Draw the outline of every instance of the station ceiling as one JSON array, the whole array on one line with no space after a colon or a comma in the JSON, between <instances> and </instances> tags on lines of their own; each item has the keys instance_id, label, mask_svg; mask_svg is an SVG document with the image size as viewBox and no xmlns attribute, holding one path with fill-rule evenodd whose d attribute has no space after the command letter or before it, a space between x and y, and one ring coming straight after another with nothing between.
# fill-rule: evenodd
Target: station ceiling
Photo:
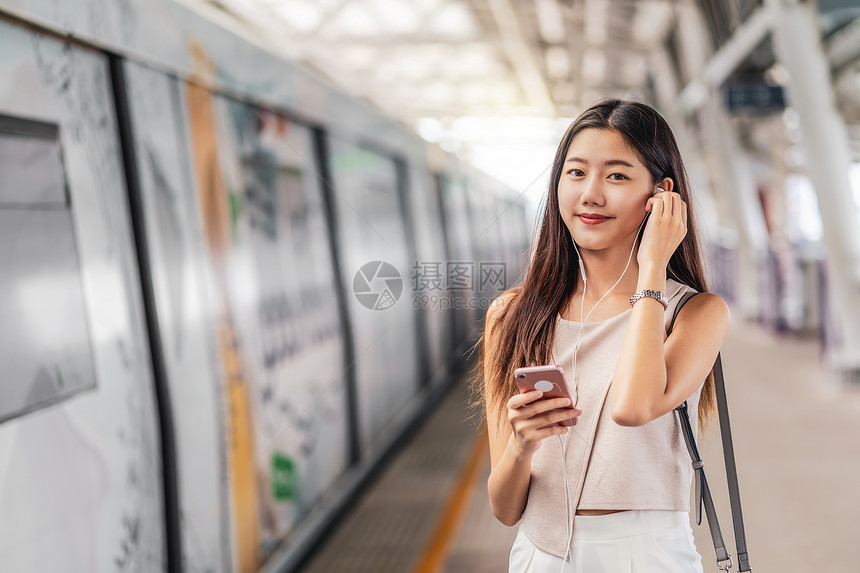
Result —
<instances>
[{"instance_id":1,"label":"station ceiling","mask_svg":"<svg viewBox=\"0 0 860 573\"><path fill-rule=\"evenodd\" d=\"M647 54L665 39L677 0L213 0L205 0L254 24L296 57L354 95L364 98L389 114L413 125L418 119L507 114L561 117L576 115L586 103L604 96L622 96L647 91Z\"/></svg>"},{"instance_id":2,"label":"station ceiling","mask_svg":"<svg viewBox=\"0 0 860 573\"><path fill-rule=\"evenodd\" d=\"M182 0L218 9L244 26L260 42L324 76L330 82L453 152L514 140L535 154L543 154L553 145L564 126L586 106L602 97L632 97L655 101L652 57L657 50L667 54L676 87L683 88L698 73L683 63L682 52L695 49L704 59L727 43L737 29L765 4L764 0L466 0ZM854 22L848 51L860 53L860 8L855 0L818 0L824 38ZM762 77L775 62L768 39L752 51L730 80ZM839 90L842 109L860 106L860 76L852 73ZM704 33L691 36L683 19L694 11Z\"/></svg>"}]
</instances>

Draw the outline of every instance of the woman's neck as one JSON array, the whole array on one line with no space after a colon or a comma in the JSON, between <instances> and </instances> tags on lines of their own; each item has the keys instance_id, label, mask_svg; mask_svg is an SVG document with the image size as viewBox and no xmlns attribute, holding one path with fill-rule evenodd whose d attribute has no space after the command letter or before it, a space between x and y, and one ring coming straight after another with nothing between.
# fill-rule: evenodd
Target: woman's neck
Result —
<instances>
[{"instance_id":1,"label":"woman's neck","mask_svg":"<svg viewBox=\"0 0 860 573\"><path fill-rule=\"evenodd\" d=\"M632 295L636 290L639 272L639 266L636 257L637 253L630 254L630 247L625 247L598 251L588 251L580 248L580 253L585 269L588 286L587 290L588 298L600 298L618 282L610 296L618 294ZM580 281L576 291L581 295L582 283Z\"/></svg>"}]
</instances>

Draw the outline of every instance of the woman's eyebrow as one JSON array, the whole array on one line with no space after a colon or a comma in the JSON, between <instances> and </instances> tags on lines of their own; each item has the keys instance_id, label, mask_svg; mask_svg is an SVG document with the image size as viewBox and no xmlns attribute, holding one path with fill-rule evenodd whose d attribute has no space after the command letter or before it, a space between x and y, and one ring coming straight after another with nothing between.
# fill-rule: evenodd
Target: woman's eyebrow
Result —
<instances>
[{"instance_id":1,"label":"woman's eyebrow","mask_svg":"<svg viewBox=\"0 0 860 573\"><path fill-rule=\"evenodd\" d=\"M626 161L619 159L612 159L604 162L603 165L608 166L621 165L633 168L634 165ZM566 159L566 162L577 162L585 164L589 164L589 162L585 159L577 157L570 157Z\"/></svg>"}]
</instances>

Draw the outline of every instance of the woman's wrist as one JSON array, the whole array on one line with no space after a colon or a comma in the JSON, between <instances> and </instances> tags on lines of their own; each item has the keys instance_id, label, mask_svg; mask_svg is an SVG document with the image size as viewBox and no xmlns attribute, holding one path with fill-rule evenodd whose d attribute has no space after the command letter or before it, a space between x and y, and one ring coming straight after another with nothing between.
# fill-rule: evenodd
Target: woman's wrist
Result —
<instances>
[{"instance_id":1,"label":"woman's wrist","mask_svg":"<svg viewBox=\"0 0 860 573\"><path fill-rule=\"evenodd\" d=\"M665 292L666 288L666 267L654 264L647 264L640 265L637 286L637 291L647 289Z\"/></svg>"},{"instance_id":2,"label":"woman's wrist","mask_svg":"<svg viewBox=\"0 0 860 573\"><path fill-rule=\"evenodd\" d=\"M534 450L524 448L519 442L514 434L512 434L508 443L507 450L513 458L513 461L517 463L530 463Z\"/></svg>"}]
</instances>

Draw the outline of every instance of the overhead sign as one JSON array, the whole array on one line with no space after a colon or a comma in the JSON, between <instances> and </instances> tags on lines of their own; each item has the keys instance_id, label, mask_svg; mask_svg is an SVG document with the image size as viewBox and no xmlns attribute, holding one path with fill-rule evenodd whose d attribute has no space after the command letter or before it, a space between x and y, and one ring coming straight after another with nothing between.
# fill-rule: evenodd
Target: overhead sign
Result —
<instances>
[{"instance_id":1,"label":"overhead sign","mask_svg":"<svg viewBox=\"0 0 860 573\"><path fill-rule=\"evenodd\" d=\"M730 112L741 111L780 111L786 107L784 89L780 85L757 84L742 84L738 85L730 85L723 88L724 103Z\"/></svg>"}]
</instances>

